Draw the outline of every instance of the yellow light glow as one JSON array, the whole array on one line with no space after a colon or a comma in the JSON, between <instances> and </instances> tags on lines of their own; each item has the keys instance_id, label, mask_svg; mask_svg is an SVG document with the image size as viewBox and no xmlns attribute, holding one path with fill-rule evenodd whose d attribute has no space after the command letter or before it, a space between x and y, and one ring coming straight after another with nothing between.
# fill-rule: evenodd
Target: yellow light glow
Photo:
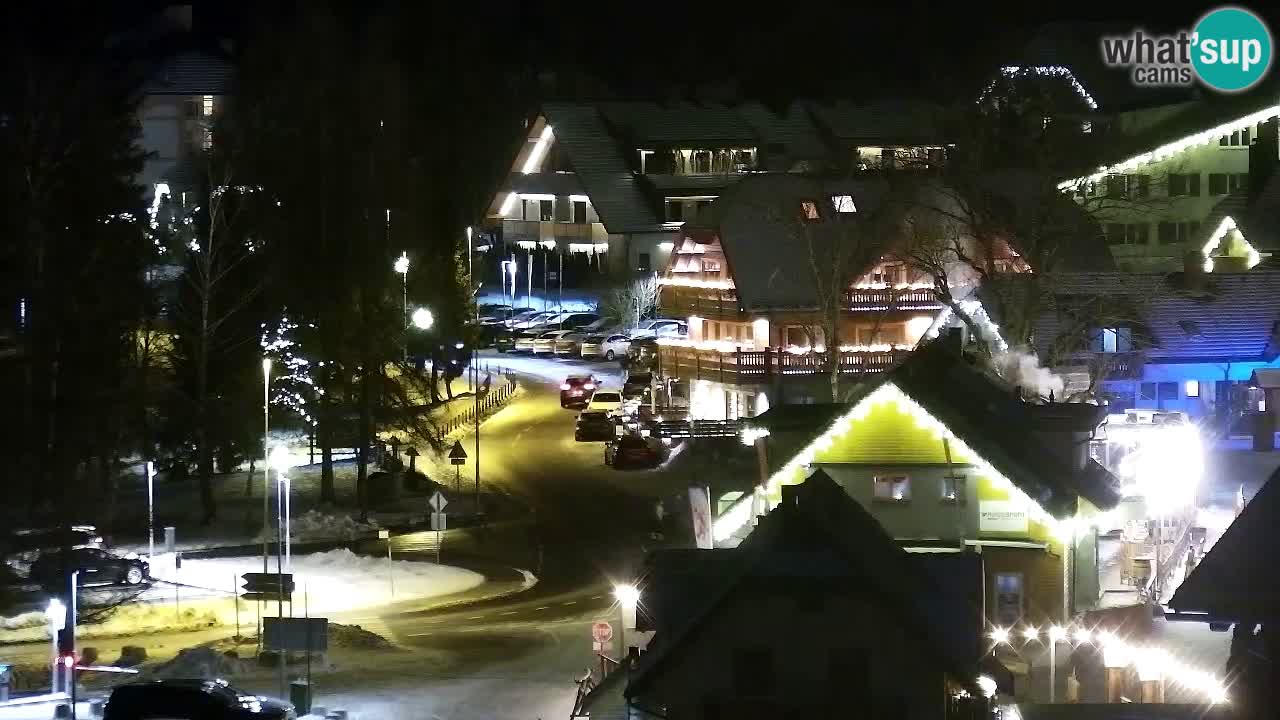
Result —
<instances>
[{"instance_id":1,"label":"yellow light glow","mask_svg":"<svg viewBox=\"0 0 1280 720\"><path fill-rule=\"evenodd\" d=\"M518 193L514 192L509 192L503 202L499 211L499 216L506 217L511 213L515 202L518 198Z\"/></svg>"},{"instance_id":2,"label":"yellow light glow","mask_svg":"<svg viewBox=\"0 0 1280 720\"><path fill-rule=\"evenodd\" d=\"M664 278L657 279L660 285L709 289L734 289L734 284L729 281L719 281L697 280L678 278Z\"/></svg>"},{"instance_id":3,"label":"yellow light glow","mask_svg":"<svg viewBox=\"0 0 1280 720\"><path fill-rule=\"evenodd\" d=\"M671 252L674 248L674 242L666 241L668 242L662 242L658 244L659 249L665 252Z\"/></svg>"}]
</instances>

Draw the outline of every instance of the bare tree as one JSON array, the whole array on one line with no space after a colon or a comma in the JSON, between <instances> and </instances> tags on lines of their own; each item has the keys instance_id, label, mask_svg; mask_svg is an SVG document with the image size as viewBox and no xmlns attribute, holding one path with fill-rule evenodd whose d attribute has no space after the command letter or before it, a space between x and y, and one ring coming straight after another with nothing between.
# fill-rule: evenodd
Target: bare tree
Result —
<instances>
[{"instance_id":1,"label":"bare tree","mask_svg":"<svg viewBox=\"0 0 1280 720\"><path fill-rule=\"evenodd\" d=\"M660 286L656 276L649 276L629 281L623 285L606 291L600 301L600 314L615 320L622 325L634 327L655 310L659 301Z\"/></svg>"}]
</instances>

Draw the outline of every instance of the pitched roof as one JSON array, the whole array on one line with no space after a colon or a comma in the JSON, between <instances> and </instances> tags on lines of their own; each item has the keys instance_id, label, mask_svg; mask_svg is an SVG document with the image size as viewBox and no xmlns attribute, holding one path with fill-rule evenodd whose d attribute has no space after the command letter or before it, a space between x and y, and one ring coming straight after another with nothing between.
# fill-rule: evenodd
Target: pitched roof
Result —
<instances>
[{"instance_id":1,"label":"pitched roof","mask_svg":"<svg viewBox=\"0 0 1280 720\"><path fill-rule=\"evenodd\" d=\"M1280 555L1280 530L1275 523L1280 514L1280 470L1277 470L1263 486L1179 587L1169 602L1170 606L1181 611L1206 612L1215 617L1248 620L1273 619L1280 615L1280 574L1275 573L1275 558Z\"/></svg>"},{"instance_id":2,"label":"pitched roof","mask_svg":"<svg viewBox=\"0 0 1280 720\"><path fill-rule=\"evenodd\" d=\"M849 409L888 382L912 399L1055 518L1073 517L1077 509L1075 499L1081 496L1100 509L1113 508L1120 500L1118 479L1091 458L1083 471L1078 471L1036 432L1060 421L1059 415L1080 408L1079 414L1095 413L1094 427L1105 412L1102 407L1064 404L1038 405L1019 400L1012 385L963 354L945 337L924 344L894 367L863 382ZM810 441L825 431L830 423L815 415L815 423L803 432ZM774 432L773 409L754 419L753 423ZM793 429L799 425L793 416L787 420ZM1089 417L1069 418L1087 424Z\"/></svg>"},{"instance_id":3,"label":"pitched roof","mask_svg":"<svg viewBox=\"0 0 1280 720\"><path fill-rule=\"evenodd\" d=\"M602 115L595 106L571 103L546 103L542 108L554 130L555 142L564 150L603 223L612 232L653 230L659 226L660 219L655 207L642 191L636 175L622 153L622 149L614 138Z\"/></svg>"},{"instance_id":4,"label":"pitched roof","mask_svg":"<svg viewBox=\"0 0 1280 720\"><path fill-rule=\"evenodd\" d=\"M901 624L954 680L971 686L975 679L980 650L978 625L943 617L951 610L968 619L971 608L949 602L940 613L937 599L942 590L921 564L900 548L882 529L880 524L821 471L801 485L790 487L782 504L760 519L759 524L738 548L655 554L652 582L647 592L654 595L654 611L678 616L662 623L666 628L632 674L626 693L630 698L642 695L663 666L689 642L693 642L700 628L747 578L813 578L825 581L840 577L867 591L866 596ZM980 576L980 562L969 570Z\"/></svg>"},{"instance_id":5,"label":"pitched roof","mask_svg":"<svg viewBox=\"0 0 1280 720\"><path fill-rule=\"evenodd\" d=\"M1051 291L1046 291L1043 309L1034 321L1034 336L1037 352L1047 358L1061 334L1073 332L1072 327L1088 320L1077 317L1081 303L1105 302L1114 305L1121 302L1140 323L1144 335L1150 337L1149 346L1142 350L1147 361L1169 363L1267 361L1275 358L1280 351L1280 270L1259 268L1246 272L1218 272L1193 275L1204 279L1204 291L1189 289L1187 273L1060 273L1053 275ZM1014 282L1006 279L993 279L996 283Z\"/></svg>"},{"instance_id":6,"label":"pitched roof","mask_svg":"<svg viewBox=\"0 0 1280 720\"><path fill-rule=\"evenodd\" d=\"M1227 217L1231 218L1244 238L1256 251L1280 251L1280 226L1275 220L1280 214L1280 173L1273 173L1258 192L1244 190L1231 193L1217 203L1201 225L1199 235L1193 243L1193 247L1200 248L1206 244Z\"/></svg>"},{"instance_id":7,"label":"pitched roof","mask_svg":"<svg viewBox=\"0 0 1280 720\"><path fill-rule=\"evenodd\" d=\"M887 181L877 176L852 179L823 179L785 173L772 173L747 176L702 212L688 228L715 231L726 257L741 305L747 309L784 308L815 308L818 304L814 290L810 243L818 257L843 257L855 274L884 253L886 233L880 232L884 218L878 212L889 188ZM829 199L835 195L852 195L858 212L838 215ZM801 202L818 202L823 219L809 224L800 220Z\"/></svg>"}]
</instances>

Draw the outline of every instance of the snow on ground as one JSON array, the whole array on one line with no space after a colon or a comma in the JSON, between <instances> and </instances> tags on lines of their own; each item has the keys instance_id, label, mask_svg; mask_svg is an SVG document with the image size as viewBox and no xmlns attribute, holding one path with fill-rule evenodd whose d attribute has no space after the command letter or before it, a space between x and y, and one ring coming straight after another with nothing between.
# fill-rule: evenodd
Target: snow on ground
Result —
<instances>
[{"instance_id":1,"label":"snow on ground","mask_svg":"<svg viewBox=\"0 0 1280 720\"><path fill-rule=\"evenodd\" d=\"M478 586L485 580L482 575L465 569L422 562L390 561L385 558L360 556L345 548L326 552L294 556L287 572L292 572L295 585L295 605L302 606L304 592L311 613L343 611L409 600L420 600L461 592ZM172 556L157 555L152 565L152 574L159 579L215 590L228 587L233 579L245 573L262 572L263 566L260 557L183 560L180 571L173 566ZM272 572L276 570L275 558L271 558L267 568Z\"/></svg>"},{"instance_id":2,"label":"snow on ground","mask_svg":"<svg viewBox=\"0 0 1280 720\"><path fill-rule=\"evenodd\" d=\"M559 384L566 376L590 372L606 384L620 387L623 379L621 367L615 362L591 362L578 359L560 359L508 353L502 354L490 351L481 352L482 361L496 367Z\"/></svg>"},{"instance_id":3,"label":"snow on ground","mask_svg":"<svg viewBox=\"0 0 1280 720\"><path fill-rule=\"evenodd\" d=\"M289 528L291 541L295 543L328 540L353 540L366 537L379 528L377 521L360 522L347 514L330 514L317 510L310 510L290 519ZM277 538L276 531L259 531L254 541L258 542L269 541L274 542Z\"/></svg>"},{"instance_id":4,"label":"snow on ground","mask_svg":"<svg viewBox=\"0 0 1280 720\"><path fill-rule=\"evenodd\" d=\"M170 603L134 603L117 607L101 622L80 624L77 629L77 638L84 640L142 635L160 631L177 631L196 630L218 624L221 620L219 613L207 602L187 602L181 605ZM33 624L21 624L17 622L37 613L26 613L16 618L0 619L0 625L14 628L0 631L0 641L11 643L40 641L48 638L48 620L40 613L40 622ZM229 599L226 603L229 612L232 612Z\"/></svg>"}]
</instances>

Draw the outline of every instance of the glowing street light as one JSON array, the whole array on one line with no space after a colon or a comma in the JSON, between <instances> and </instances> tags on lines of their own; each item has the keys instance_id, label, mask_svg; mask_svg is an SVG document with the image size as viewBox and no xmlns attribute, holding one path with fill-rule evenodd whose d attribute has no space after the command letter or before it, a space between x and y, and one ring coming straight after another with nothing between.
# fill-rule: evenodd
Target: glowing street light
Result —
<instances>
[{"instance_id":1,"label":"glowing street light","mask_svg":"<svg viewBox=\"0 0 1280 720\"><path fill-rule=\"evenodd\" d=\"M406 252L403 252L397 259L394 264L394 271L406 276L409 269L410 262Z\"/></svg>"},{"instance_id":2,"label":"glowing street light","mask_svg":"<svg viewBox=\"0 0 1280 720\"><path fill-rule=\"evenodd\" d=\"M1010 634L1008 629L1000 627L994 627L991 632L990 635L991 640L998 645L1001 644L1008 644L1010 639Z\"/></svg>"},{"instance_id":3,"label":"glowing street light","mask_svg":"<svg viewBox=\"0 0 1280 720\"><path fill-rule=\"evenodd\" d=\"M397 259L394 263L393 267L396 272L402 275L402 292L404 319L404 324L406 328L409 326L410 320L407 296L407 274L409 270L410 262L406 252L402 251L401 255ZM407 350L407 342L403 351L403 359L406 364L408 359Z\"/></svg>"},{"instance_id":4,"label":"glowing street light","mask_svg":"<svg viewBox=\"0 0 1280 720\"><path fill-rule=\"evenodd\" d=\"M291 523L290 502L290 483L286 472L296 464L294 456L288 448L282 445L278 445L271 451L268 461L268 471L273 468L277 474L277 490L278 524L282 538L283 557L285 566L291 568L291 538L290 527Z\"/></svg>"},{"instance_id":5,"label":"glowing street light","mask_svg":"<svg viewBox=\"0 0 1280 720\"><path fill-rule=\"evenodd\" d=\"M1038 639L1039 633L1038 629L1033 626L1029 626L1022 631L1023 638L1029 641L1034 641Z\"/></svg>"},{"instance_id":6,"label":"glowing street light","mask_svg":"<svg viewBox=\"0 0 1280 720\"><path fill-rule=\"evenodd\" d=\"M412 315L412 325L420 330L428 330L434 325L434 316L427 308L417 308Z\"/></svg>"},{"instance_id":7,"label":"glowing street light","mask_svg":"<svg viewBox=\"0 0 1280 720\"><path fill-rule=\"evenodd\" d=\"M628 626L635 630L637 609L640 598L640 591L632 584L616 584L613 589L613 593L620 607L621 623L619 636L621 649L619 658L624 662L627 651L627 647L625 637Z\"/></svg>"}]
</instances>

